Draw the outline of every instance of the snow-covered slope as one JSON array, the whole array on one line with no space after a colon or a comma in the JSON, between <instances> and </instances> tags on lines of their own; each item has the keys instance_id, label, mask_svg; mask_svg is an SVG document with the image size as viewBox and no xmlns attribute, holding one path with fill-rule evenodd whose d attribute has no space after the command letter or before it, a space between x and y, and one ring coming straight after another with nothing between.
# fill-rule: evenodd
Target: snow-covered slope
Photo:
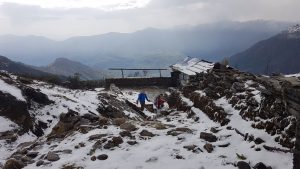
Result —
<instances>
[{"instance_id":1,"label":"snow-covered slope","mask_svg":"<svg viewBox=\"0 0 300 169\"><path fill-rule=\"evenodd\" d=\"M253 167L260 162L275 169L292 169L292 153L275 140L276 136L282 138L280 133L272 134L254 125L272 120L272 116L268 116L265 120L261 117L245 118L246 111L237 107L247 107L251 100L253 111L266 108L263 104L267 99L258 88L265 88L261 84L248 79L240 80L240 84L234 83L231 95L222 93L223 91L210 93L208 89L199 87L191 89L187 87L180 91L172 89L164 95L171 107L157 115L149 111L143 112L147 119L136 109L135 100L138 93L131 90L123 90L116 92L102 89L88 90L72 90L38 81L33 81L29 84L23 84L13 75L0 76L1 83L6 84L0 86L0 90L17 98L22 98L28 105L28 112L36 124L43 124L43 135L38 137L30 130L25 133L17 134L20 126L2 115L2 108L0 112L0 152L0 166L19 165L27 169L44 168L78 168L95 169L99 168L108 169L148 169L152 168L177 169L231 169L242 164ZM48 104L41 104L24 94L24 87L29 87L46 95L52 102ZM5 133L11 133L18 136L14 139L5 139ZM240 97L237 103L233 105L233 97ZM217 108L212 111L214 116L210 116L208 109ZM279 151L269 151L270 147L279 149ZM202 80L204 88L207 80ZM7 84L13 90L8 90ZM210 76L204 73L203 77ZM289 115L285 118L294 118Z\"/></svg>"}]
</instances>

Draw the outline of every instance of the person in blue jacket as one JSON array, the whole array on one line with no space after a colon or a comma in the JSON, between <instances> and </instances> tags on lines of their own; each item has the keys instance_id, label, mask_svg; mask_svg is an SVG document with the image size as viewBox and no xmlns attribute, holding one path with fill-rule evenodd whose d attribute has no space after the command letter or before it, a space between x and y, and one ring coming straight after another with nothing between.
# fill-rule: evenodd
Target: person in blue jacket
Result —
<instances>
[{"instance_id":1,"label":"person in blue jacket","mask_svg":"<svg viewBox=\"0 0 300 169\"><path fill-rule=\"evenodd\" d=\"M136 104L140 103L141 105L141 111L143 111L145 107L145 101L147 100L149 103L150 101L145 93L145 91L142 91L138 96L138 98L136 102Z\"/></svg>"}]
</instances>

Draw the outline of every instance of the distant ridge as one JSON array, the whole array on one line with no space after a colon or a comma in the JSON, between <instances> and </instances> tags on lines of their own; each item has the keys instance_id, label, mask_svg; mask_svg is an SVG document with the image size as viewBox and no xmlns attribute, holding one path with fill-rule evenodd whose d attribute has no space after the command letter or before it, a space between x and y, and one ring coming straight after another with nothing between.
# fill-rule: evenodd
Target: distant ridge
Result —
<instances>
[{"instance_id":1,"label":"distant ridge","mask_svg":"<svg viewBox=\"0 0 300 169\"><path fill-rule=\"evenodd\" d=\"M72 76L76 73L79 73L82 80L96 80L103 79L104 75L105 76L103 72L97 71L90 67L79 62L73 61L69 59L65 58L57 58L55 61L47 66L43 67L39 67L38 69L49 73L61 75L66 76Z\"/></svg>"},{"instance_id":2,"label":"distant ridge","mask_svg":"<svg viewBox=\"0 0 300 169\"><path fill-rule=\"evenodd\" d=\"M232 56L230 59L230 64L234 67L238 68L238 69L255 73L266 74L276 73L291 74L300 72L300 25L296 25L268 39L259 42L254 45L248 49L242 52Z\"/></svg>"},{"instance_id":3,"label":"distant ridge","mask_svg":"<svg viewBox=\"0 0 300 169\"><path fill-rule=\"evenodd\" d=\"M53 76L53 74L48 73L32 68L32 67L19 62L15 62L11 60L6 57L0 55L0 70L4 70L8 72L20 75L29 75L35 77Z\"/></svg>"}]
</instances>

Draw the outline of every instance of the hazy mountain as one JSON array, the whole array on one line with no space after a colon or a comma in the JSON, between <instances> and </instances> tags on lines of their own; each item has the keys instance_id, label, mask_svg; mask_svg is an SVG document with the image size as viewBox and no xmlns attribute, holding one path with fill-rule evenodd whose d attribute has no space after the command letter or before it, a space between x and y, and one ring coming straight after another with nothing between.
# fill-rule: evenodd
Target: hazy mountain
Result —
<instances>
[{"instance_id":1,"label":"hazy mountain","mask_svg":"<svg viewBox=\"0 0 300 169\"><path fill-rule=\"evenodd\" d=\"M21 75L28 75L36 77L52 76L54 75L38 70L37 70L29 66L22 63L12 61L6 57L0 55L0 70L4 70L9 72Z\"/></svg>"},{"instance_id":2,"label":"hazy mountain","mask_svg":"<svg viewBox=\"0 0 300 169\"><path fill-rule=\"evenodd\" d=\"M266 21L250 21L248 22L222 22L210 24L204 24L196 26L183 26L171 29L157 29L151 28L131 33L109 33L101 35L91 36L74 37L63 41L54 41L42 37L30 36L22 37L9 35L0 37L0 52L14 59L29 64L40 65L47 65L53 60L59 57L64 57L79 61L95 68L124 67L166 67L188 56L198 57L214 61L246 49L251 45L258 41L268 38L287 28L291 23Z\"/></svg>"},{"instance_id":3,"label":"hazy mountain","mask_svg":"<svg viewBox=\"0 0 300 169\"><path fill-rule=\"evenodd\" d=\"M231 57L230 60L231 65L239 69L251 72L258 73L268 74L273 73L282 73L287 74L300 72L300 25L295 25L297 26L292 27L285 31L284 31L277 35L265 40L261 41L257 43L253 46L245 51L237 54Z\"/></svg>"},{"instance_id":4,"label":"hazy mountain","mask_svg":"<svg viewBox=\"0 0 300 169\"><path fill-rule=\"evenodd\" d=\"M73 61L65 58L57 58L55 61L47 66L37 68L40 70L54 74L56 74L66 76L72 76L76 73L79 73L82 80L90 80L103 79L104 75L103 72L97 71L91 68L90 67L80 63L80 62Z\"/></svg>"}]
</instances>

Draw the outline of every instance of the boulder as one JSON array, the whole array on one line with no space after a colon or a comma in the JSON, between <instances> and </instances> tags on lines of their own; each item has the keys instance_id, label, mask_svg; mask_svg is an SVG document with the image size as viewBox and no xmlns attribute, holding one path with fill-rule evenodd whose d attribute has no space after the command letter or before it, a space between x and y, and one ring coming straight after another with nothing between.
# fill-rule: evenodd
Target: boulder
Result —
<instances>
[{"instance_id":1,"label":"boulder","mask_svg":"<svg viewBox=\"0 0 300 169\"><path fill-rule=\"evenodd\" d=\"M206 141L211 142L215 142L219 139L214 135L210 133L202 132L200 134L200 138L205 140Z\"/></svg>"},{"instance_id":2,"label":"boulder","mask_svg":"<svg viewBox=\"0 0 300 169\"><path fill-rule=\"evenodd\" d=\"M113 136L112 141L115 146L119 146L118 145L123 143L123 139L120 137L114 137Z\"/></svg>"},{"instance_id":3,"label":"boulder","mask_svg":"<svg viewBox=\"0 0 300 169\"><path fill-rule=\"evenodd\" d=\"M130 145L134 145L137 144L137 141L131 140L130 140L126 142Z\"/></svg>"},{"instance_id":4,"label":"boulder","mask_svg":"<svg viewBox=\"0 0 300 169\"><path fill-rule=\"evenodd\" d=\"M267 167L264 163L260 162L258 163L252 168L257 169L270 169L270 167Z\"/></svg>"},{"instance_id":5,"label":"boulder","mask_svg":"<svg viewBox=\"0 0 300 169\"><path fill-rule=\"evenodd\" d=\"M153 133L146 130L142 130L140 133L141 136L146 137L154 137L155 135Z\"/></svg>"},{"instance_id":6,"label":"boulder","mask_svg":"<svg viewBox=\"0 0 300 169\"><path fill-rule=\"evenodd\" d=\"M42 160L38 160L40 161L36 162L36 166L40 166L44 164L44 161Z\"/></svg>"},{"instance_id":7,"label":"boulder","mask_svg":"<svg viewBox=\"0 0 300 169\"><path fill-rule=\"evenodd\" d=\"M112 120L112 124L117 125L115 126L119 126L125 123L126 121L126 119L124 118L116 118Z\"/></svg>"},{"instance_id":8,"label":"boulder","mask_svg":"<svg viewBox=\"0 0 300 169\"><path fill-rule=\"evenodd\" d=\"M48 96L41 92L37 89L32 88L27 86L22 86L21 88L22 94L26 96L27 100L30 100L43 105L48 105L54 103L53 101L49 100Z\"/></svg>"},{"instance_id":9,"label":"boulder","mask_svg":"<svg viewBox=\"0 0 300 169\"><path fill-rule=\"evenodd\" d=\"M39 152L29 152L25 155L31 158L34 158L38 156Z\"/></svg>"},{"instance_id":10,"label":"boulder","mask_svg":"<svg viewBox=\"0 0 300 169\"><path fill-rule=\"evenodd\" d=\"M167 132L167 135L177 136L184 133L189 133L190 135L193 131L191 129L183 127L179 128L176 128L171 130Z\"/></svg>"},{"instance_id":11,"label":"boulder","mask_svg":"<svg viewBox=\"0 0 300 169\"><path fill-rule=\"evenodd\" d=\"M47 160L50 161L56 161L60 160L60 158L58 154L52 152L48 152L47 156L46 157Z\"/></svg>"},{"instance_id":12,"label":"boulder","mask_svg":"<svg viewBox=\"0 0 300 169\"><path fill-rule=\"evenodd\" d=\"M134 131L138 128L136 126L128 122L125 123L121 125L120 126L121 129L129 131Z\"/></svg>"},{"instance_id":13,"label":"boulder","mask_svg":"<svg viewBox=\"0 0 300 169\"><path fill-rule=\"evenodd\" d=\"M207 150L208 153L211 153L212 152L214 148L212 144L208 143L207 143L202 147L206 150Z\"/></svg>"},{"instance_id":14,"label":"boulder","mask_svg":"<svg viewBox=\"0 0 300 169\"><path fill-rule=\"evenodd\" d=\"M257 138L254 140L255 144L261 144L265 142L264 140L258 137L259 138Z\"/></svg>"},{"instance_id":15,"label":"boulder","mask_svg":"<svg viewBox=\"0 0 300 169\"><path fill-rule=\"evenodd\" d=\"M101 160L106 160L108 157L108 155L104 154L102 154L96 157L98 158L96 159Z\"/></svg>"},{"instance_id":16,"label":"boulder","mask_svg":"<svg viewBox=\"0 0 300 169\"><path fill-rule=\"evenodd\" d=\"M132 134L128 131L122 131L118 134L122 137L132 137Z\"/></svg>"},{"instance_id":17,"label":"boulder","mask_svg":"<svg viewBox=\"0 0 300 169\"><path fill-rule=\"evenodd\" d=\"M238 169L251 169L250 165L244 161L239 161L237 164Z\"/></svg>"},{"instance_id":18,"label":"boulder","mask_svg":"<svg viewBox=\"0 0 300 169\"><path fill-rule=\"evenodd\" d=\"M21 161L14 159L10 159L7 161L6 162L3 168L4 169L22 169L24 166L25 168L25 164Z\"/></svg>"},{"instance_id":19,"label":"boulder","mask_svg":"<svg viewBox=\"0 0 300 169\"><path fill-rule=\"evenodd\" d=\"M107 136L107 134L96 134L89 136L89 140L88 138L89 141L100 139Z\"/></svg>"}]
</instances>

